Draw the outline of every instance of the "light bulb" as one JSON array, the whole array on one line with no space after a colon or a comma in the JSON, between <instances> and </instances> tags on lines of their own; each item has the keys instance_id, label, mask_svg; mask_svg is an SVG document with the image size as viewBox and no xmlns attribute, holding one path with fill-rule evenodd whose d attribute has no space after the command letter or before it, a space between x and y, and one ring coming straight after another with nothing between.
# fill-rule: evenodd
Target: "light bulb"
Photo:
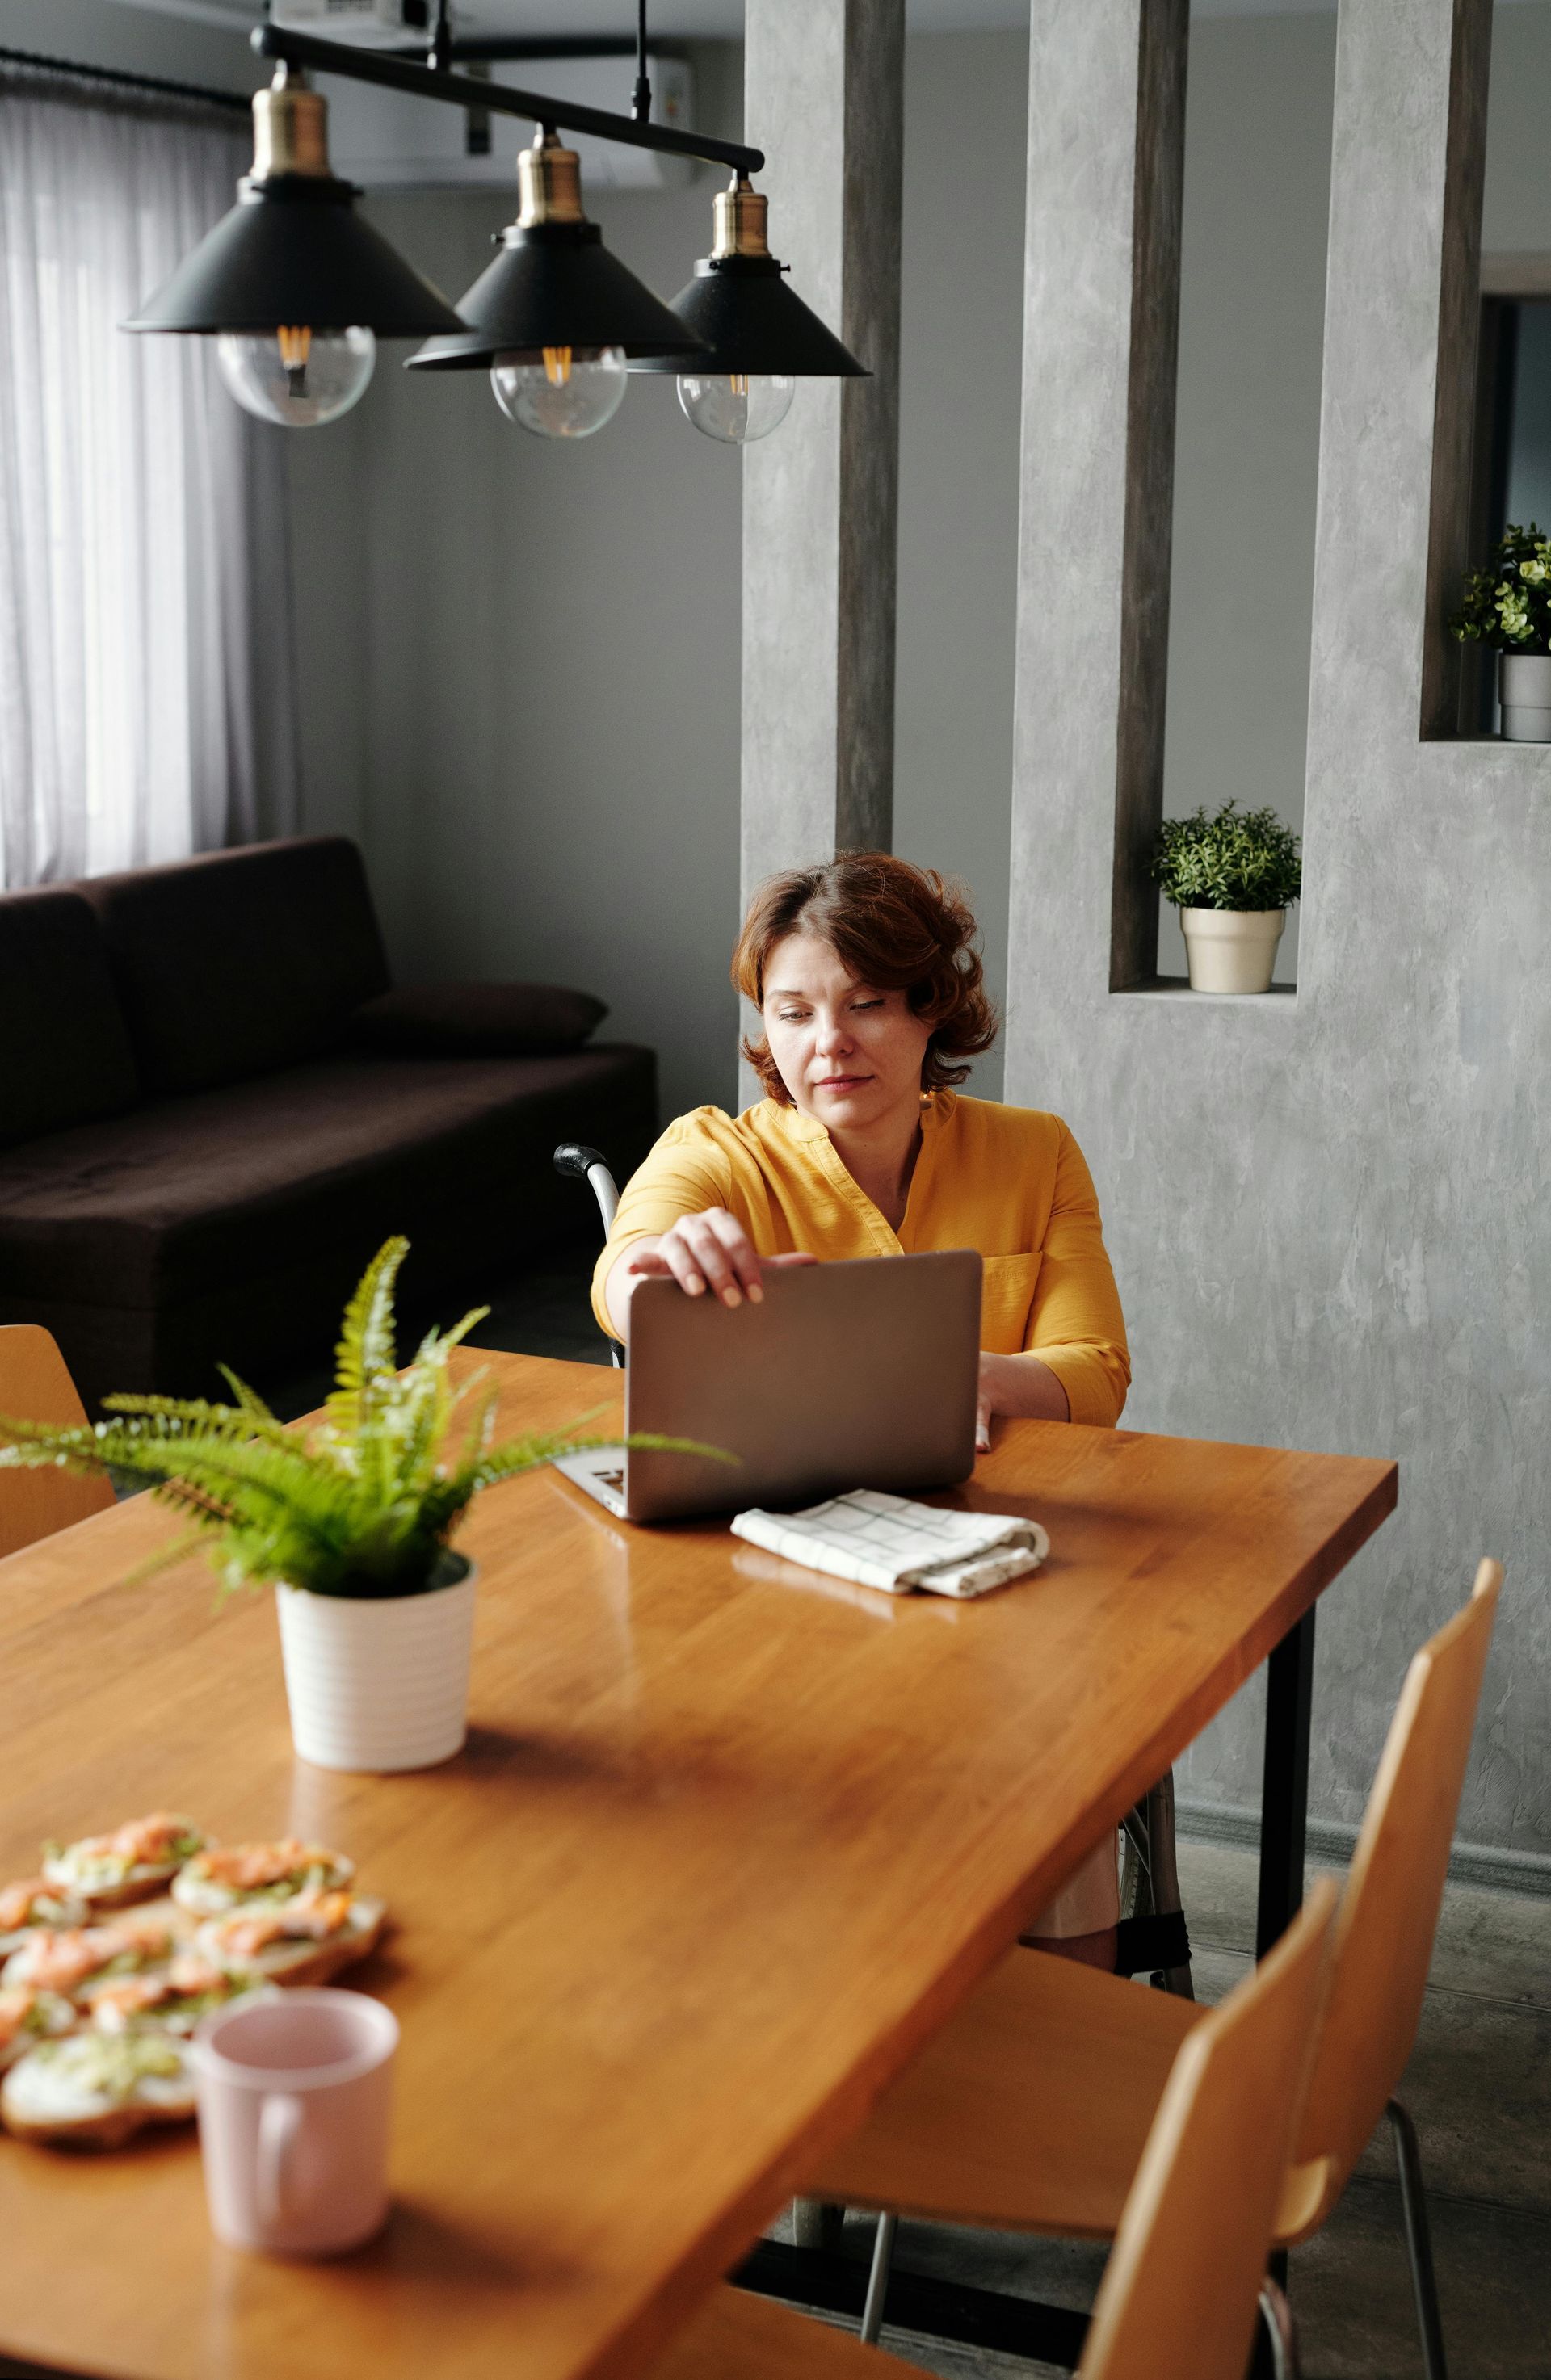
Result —
<instances>
[{"instance_id":1,"label":"light bulb","mask_svg":"<svg viewBox=\"0 0 1551 2380\"><path fill-rule=\"evenodd\" d=\"M702 432L722 443L740 444L763 438L778 427L790 408L796 390L796 379L788 375L737 373L709 374L684 373L678 377L678 400L687 419Z\"/></svg>"},{"instance_id":2,"label":"light bulb","mask_svg":"<svg viewBox=\"0 0 1551 2380\"><path fill-rule=\"evenodd\" d=\"M491 371L492 385L500 407L508 419L535 434L556 439L578 439L592 435L615 415L629 384L624 349L617 346L570 348L559 346L497 356Z\"/></svg>"},{"instance_id":3,"label":"light bulb","mask_svg":"<svg viewBox=\"0 0 1551 2380\"><path fill-rule=\"evenodd\" d=\"M361 326L330 332L289 325L263 334L222 333L216 345L219 368L229 392L248 411L266 421L291 428L319 427L338 418L359 401L372 375L376 348L373 332Z\"/></svg>"}]
</instances>

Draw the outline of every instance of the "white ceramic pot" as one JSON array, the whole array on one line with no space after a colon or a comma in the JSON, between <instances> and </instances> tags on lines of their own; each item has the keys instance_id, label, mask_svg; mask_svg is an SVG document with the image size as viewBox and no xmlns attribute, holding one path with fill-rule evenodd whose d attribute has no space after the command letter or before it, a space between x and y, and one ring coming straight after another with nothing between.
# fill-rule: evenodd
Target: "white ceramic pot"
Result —
<instances>
[{"instance_id":1,"label":"white ceramic pot","mask_svg":"<svg viewBox=\"0 0 1551 2380\"><path fill-rule=\"evenodd\" d=\"M1179 913L1187 948L1190 984L1192 990L1223 993L1263 993L1270 990L1276 950L1285 927L1287 910L1239 911L1181 907Z\"/></svg>"},{"instance_id":2,"label":"white ceramic pot","mask_svg":"<svg viewBox=\"0 0 1551 2380\"><path fill-rule=\"evenodd\" d=\"M384 1774L426 1767L453 1757L465 1742L476 1572L459 1559L459 1575L421 1594L388 1598L361 1598L317 1595L277 1583L275 1594L293 1742L299 1757L327 1769Z\"/></svg>"},{"instance_id":3,"label":"white ceramic pot","mask_svg":"<svg viewBox=\"0 0 1551 2380\"><path fill-rule=\"evenodd\" d=\"M1551 655L1502 652L1498 654L1498 691L1502 712L1502 735L1505 740L1551 743Z\"/></svg>"}]
</instances>

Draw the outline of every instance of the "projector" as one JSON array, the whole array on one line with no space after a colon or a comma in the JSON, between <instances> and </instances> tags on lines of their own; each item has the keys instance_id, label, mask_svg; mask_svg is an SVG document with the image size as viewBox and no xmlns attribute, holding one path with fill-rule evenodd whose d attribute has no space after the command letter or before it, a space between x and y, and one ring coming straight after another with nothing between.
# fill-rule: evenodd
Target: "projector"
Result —
<instances>
[{"instance_id":1,"label":"projector","mask_svg":"<svg viewBox=\"0 0 1551 2380\"><path fill-rule=\"evenodd\" d=\"M395 44L429 30L431 0L271 0L270 21L279 29L311 32L333 40L367 46Z\"/></svg>"}]
</instances>

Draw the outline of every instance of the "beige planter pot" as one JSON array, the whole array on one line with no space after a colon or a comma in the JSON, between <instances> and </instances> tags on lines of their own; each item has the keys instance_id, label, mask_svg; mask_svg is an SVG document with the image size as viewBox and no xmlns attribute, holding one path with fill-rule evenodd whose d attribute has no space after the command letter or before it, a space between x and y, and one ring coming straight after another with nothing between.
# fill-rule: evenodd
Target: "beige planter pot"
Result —
<instances>
[{"instance_id":1,"label":"beige planter pot","mask_svg":"<svg viewBox=\"0 0 1551 2380\"><path fill-rule=\"evenodd\" d=\"M1187 947L1190 986L1196 991L1240 994L1263 993L1270 990L1276 950L1286 925L1286 910L1238 911L1180 907L1179 915Z\"/></svg>"},{"instance_id":2,"label":"beige planter pot","mask_svg":"<svg viewBox=\"0 0 1551 2380\"><path fill-rule=\"evenodd\" d=\"M465 1742L476 1573L470 1565L463 1576L418 1595L379 1600L322 1596L277 1584L275 1594L293 1742L299 1758L325 1768L360 1773L390 1773L432 1767L454 1756Z\"/></svg>"}]
</instances>

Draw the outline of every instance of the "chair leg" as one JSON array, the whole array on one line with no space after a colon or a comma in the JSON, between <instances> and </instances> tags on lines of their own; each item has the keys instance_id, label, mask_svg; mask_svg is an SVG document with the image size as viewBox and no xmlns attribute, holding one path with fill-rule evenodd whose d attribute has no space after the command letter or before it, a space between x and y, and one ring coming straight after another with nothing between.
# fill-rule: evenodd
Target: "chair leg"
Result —
<instances>
[{"instance_id":1,"label":"chair leg","mask_svg":"<svg viewBox=\"0 0 1551 2380\"><path fill-rule=\"evenodd\" d=\"M862 2344L876 2345L881 2330L898 2221L896 2214L888 2213L879 2217L860 2336Z\"/></svg>"},{"instance_id":2,"label":"chair leg","mask_svg":"<svg viewBox=\"0 0 1551 2380\"><path fill-rule=\"evenodd\" d=\"M1300 2380L1300 2366L1295 2328L1290 2307L1284 2292L1275 2280L1268 2277L1263 2285L1259 2303L1263 2332L1269 2344L1271 2365L1274 2380Z\"/></svg>"},{"instance_id":3,"label":"chair leg","mask_svg":"<svg viewBox=\"0 0 1551 2380\"><path fill-rule=\"evenodd\" d=\"M845 2213L842 2206L810 2198L798 2198L792 2204L792 2240L797 2246L831 2253L837 2252L841 2245Z\"/></svg>"},{"instance_id":4,"label":"chair leg","mask_svg":"<svg viewBox=\"0 0 1551 2380\"><path fill-rule=\"evenodd\" d=\"M1403 2216L1426 2380L1447 2380L1447 2366L1425 2197L1416 2131L1410 2115L1398 2099L1389 2100L1386 2110L1394 2138L1399 2179Z\"/></svg>"}]
</instances>

